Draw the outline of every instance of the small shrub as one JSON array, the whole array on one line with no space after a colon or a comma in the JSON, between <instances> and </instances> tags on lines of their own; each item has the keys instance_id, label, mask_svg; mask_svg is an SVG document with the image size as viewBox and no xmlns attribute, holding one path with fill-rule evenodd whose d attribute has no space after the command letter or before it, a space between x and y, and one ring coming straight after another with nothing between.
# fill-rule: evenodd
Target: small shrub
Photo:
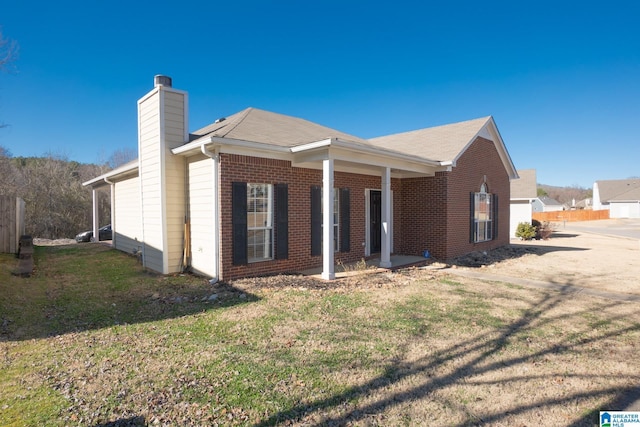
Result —
<instances>
[{"instance_id":1,"label":"small shrub","mask_svg":"<svg viewBox=\"0 0 640 427\"><path fill-rule=\"evenodd\" d=\"M517 227L515 235L519 238L523 240L530 240L536 237L537 232L537 228L533 225L527 222L520 222Z\"/></svg>"},{"instance_id":2,"label":"small shrub","mask_svg":"<svg viewBox=\"0 0 640 427\"><path fill-rule=\"evenodd\" d=\"M540 238L544 240L547 240L555 230L555 225L547 221L545 221L541 226L537 228L537 238Z\"/></svg>"}]
</instances>

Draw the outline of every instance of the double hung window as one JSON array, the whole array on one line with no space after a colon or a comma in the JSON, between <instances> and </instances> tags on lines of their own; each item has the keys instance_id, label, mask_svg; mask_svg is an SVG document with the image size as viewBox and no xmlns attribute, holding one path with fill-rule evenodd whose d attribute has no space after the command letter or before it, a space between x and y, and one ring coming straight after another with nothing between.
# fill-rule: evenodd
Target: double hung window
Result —
<instances>
[{"instance_id":1,"label":"double hung window","mask_svg":"<svg viewBox=\"0 0 640 427\"><path fill-rule=\"evenodd\" d=\"M247 186L247 258L248 262L255 262L273 259L273 187L271 184L252 184L250 182Z\"/></svg>"},{"instance_id":2,"label":"double hung window","mask_svg":"<svg viewBox=\"0 0 640 427\"><path fill-rule=\"evenodd\" d=\"M473 194L473 242L481 242L488 241L493 239L493 226L494 222L492 206L493 195L488 193L486 184L482 184L479 192Z\"/></svg>"}]
</instances>

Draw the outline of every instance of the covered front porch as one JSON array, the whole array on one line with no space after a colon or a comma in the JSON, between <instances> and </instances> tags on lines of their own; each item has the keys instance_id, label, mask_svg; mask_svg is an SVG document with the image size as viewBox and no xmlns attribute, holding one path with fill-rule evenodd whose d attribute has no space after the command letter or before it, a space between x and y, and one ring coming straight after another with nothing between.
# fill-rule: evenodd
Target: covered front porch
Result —
<instances>
[{"instance_id":1,"label":"covered front porch","mask_svg":"<svg viewBox=\"0 0 640 427\"><path fill-rule=\"evenodd\" d=\"M372 268L393 269L426 261L421 257L398 255L392 256L393 250L392 236L393 232L393 196L391 188L391 178L421 177L432 176L439 171L449 170L452 165L448 164L390 152L380 148L375 148L349 141L333 138L290 148L293 155L292 166L316 169L322 168L322 267L308 270L302 274L319 274L322 279L331 280L353 271L352 267L336 264L334 251L325 249L334 247L334 178L335 172L340 171L380 177L379 190L367 189L366 202L367 220L366 218L365 256L367 260L361 269ZM369 228L375 225L380 228L379 241L375 248L371 242ZM377 194L378 218L373 222L370 217L373 191Z\"/></svg>"}]
</instances>

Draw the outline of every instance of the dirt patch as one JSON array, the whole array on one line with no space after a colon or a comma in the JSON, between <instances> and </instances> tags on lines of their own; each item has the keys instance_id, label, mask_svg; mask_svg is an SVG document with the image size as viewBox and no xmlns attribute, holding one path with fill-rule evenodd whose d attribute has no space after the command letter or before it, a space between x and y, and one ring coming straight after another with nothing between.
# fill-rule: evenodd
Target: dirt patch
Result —
<instances>
[{"instance_id":1,"label":"dirt patch","mask_svg":"<svg viewBox=\"0 0 640 427\"><path fill-rule=\"evenodd\" d=\"M52 239L34 238L33 241L34 245L39 246L52 246L67 245L76 244L77 242L73 239L64 238L58 239Z\"/></svg>"},{"instance_id":2,"label":"dirt patch","mask_svg":"<svg viewBox=\"0 0 640 427\"><path fill-rule=\"evenodd\" d=\"M640 241L631 239L577 231L573 232L569 229L555 232L550 239L527 241L512 240L509 246L486 252L475 252L454 260L450 263L459 268L479 268L487 272L503 275L604 290L614 292L620 292L632 294L640 294Z\"/></svg>"}]
</instances>

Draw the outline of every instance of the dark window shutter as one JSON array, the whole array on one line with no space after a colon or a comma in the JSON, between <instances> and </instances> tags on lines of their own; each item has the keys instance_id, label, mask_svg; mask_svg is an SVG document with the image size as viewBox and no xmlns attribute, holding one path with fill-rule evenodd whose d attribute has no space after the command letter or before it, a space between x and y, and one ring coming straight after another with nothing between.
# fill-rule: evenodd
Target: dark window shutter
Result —
<instances>
[{"instance_id":1,"label":"dark window shutter","mask_svg":"<svg viewBox=\"0 0 640 427\"><path fill-rule=\"evenodd\" d=\"M275 184L275 229L276 259L288 259L288 188L287 184Z\"/></svg>"},{"instance_id":2,"label":"dark window shutter","mask_svg":"<svg viewBox=\"0 0 640 427\"><path fill-rule=\"evenodd\" d=\"M348 188L340 189L340 194L339 198L340 202L340 249L341 252L350 252L350 191Z\"/></svg>"},{"instance_id":3,"label":"dark window shutter","mask_svg":"<svg viewBox=\"0 0 640 427\"><path fill-rule=\"evenodd\" d=\"M233 265L243 265L247 264L247 184L242 182L232 182L232 247Z\"/></svg>"},{"instance_id":4,"label":"dark window shutter","mask_svg":"<svg viewBox=\"0 0 640 427\"><path fill-rule=\"evenodd\" d=\"M475 232L475 193L471 191L470 196L470 212L469 216L470 220L469 239L470 243L475 243L476 239Z\"/></svg>"},{"instance_id":5,"label":"dark window shutter","mask_svg":"<svg viewBox=\"0 0 640 427\"><path fill-rule=\"evenodd\" d=\"M499 224L498 219L499 206L498 203L498 195L493 193L492 198L492 212L493 232L492 239L497 239L498 235Z\"/></svg>"},{"instance_id":6,"label":"dark window shutter","mask_svg":"<svg viewBox=\"0 0 640 427\"><path fill-rule=\"evenodd\" d=\"M311 189L311 255L313 256L322 254L322 231L321 192L321 188L317 186L313 186Z\"/></svg>"}]
</instances>

